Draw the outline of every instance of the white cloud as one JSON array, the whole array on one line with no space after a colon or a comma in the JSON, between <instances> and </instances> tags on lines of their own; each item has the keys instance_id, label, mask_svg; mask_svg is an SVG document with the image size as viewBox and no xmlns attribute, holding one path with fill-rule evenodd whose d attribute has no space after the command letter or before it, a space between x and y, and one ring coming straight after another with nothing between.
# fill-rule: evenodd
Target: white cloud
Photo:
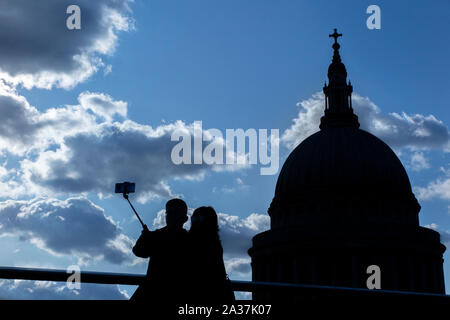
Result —
<instances>
[{"instance_id":1,"label":"white cloud","mask_svg":"<svg viewBox=\"0 0 450 320\"><path fill-rule=\"evenodd\" d=\"M450 140L450 136L447 128L443 123L432 115L425 116L419 114L409 115L403 112L401 114L395 113L383 114L378 107L368 97L363 97L356 93L352 94L352 104L361 126L361 129L368 131L381 139L394 148L401 148L406 147L415 150L423 150L436 149L447 150ZM300 108L298 116L293 120L293 124L282 135L281 140L288 148L292 149L309 136L319 130L320 119L324 112L324 94L319 92L312 95L312 97L297 104Z\"/></svg>"},{"instance_id":2,"label":"white cloud","mask_svg":"<svg viewBox=\"0 0 450 320\"><path fill-rule=\"evenodd\" d=\"M250 266L251 259L249 258L233 258L231 259L225 260L225 265L226 269L229 274L237 274L245 276L249 276L251 273L251 264Z\"/></svg>"},{"instance_id":3,"label":"white cloud","mask_svg":"<svg viewBox=\"0 0 450 320\"><path fill-rule=\"evenodd\" d=\"M105 123L98 124L94 130L66 137L58 149L41 151L35 159L24 159L21 163L24 178L26 183L31 186L30 190L42 188L56 192L69 193L92 192L106 195L113 192L114 184L121 181L132 181L136 183L136 196L139 202L145 202L154 197L170 197L174 196L167 182L170 179L191 179L201 178L209 168L214 171L215 165L174 164L171 158L171 150L177 142L171 140L171 135L174 130L188 130L194 138L193 126L180 121L154 128L127 120L123 122Z\"/></svg>"},{"instance_id":4,"label":"white cloud","mask_svg":"<svg viewBox=\"0 0 450 320\"><path fill-rule=\"evenodd\" d=\"M430 165L428 160L425 156L423 152L413 152L412 156L411 154L411 159L409 164L407 165L414 171L421 171L421 170L430 168Z\"/></svg>"},{"instance_id":5,"label":"white cloud","mask_svg":"<svg viewBox=\"0 0 450 320\"><path fill-rule=\"evenodd\" d=\"M95 130L96 120L95 116L88 114L85 109L80 106L71 106L56 108L50 108L41 114L35 107L30 105L24 97L18 94L15 90L1 84L0 81L0 111L2 115L0 122L0 152L7 151L15 155L23 156L30 153L35 150L44 150L52 144L61 144L66 137L79 133Z\"/></svg>"},{"instance_id":6,"label":"white cloud","mask_svg":"<svg viewBox=\"0 0 450 320\"><path fill-rule=\"evenodd\" d=\"M413 188L419 200L427 200L435 198L438 198L446 200L450 200L450 170L445 168L441 167L441 171L444 171L444 176L438 178L434 181L430 182L426 187L419 187Z\"/></svg>"},{"instance_id":7,"label":"white cloud","mask_svg":"<svg viewBox=\"0 0 450 320\"><path fill-rule=\"evenodd\" d=\"M285 130L281 137L281 142L291 149L295 148L300 142L319 130L320 119L324 111L324 99L322 93L316 93L310 98L297 103L297 106L300 107L299 113L297 117L293 119L293 123L290 128Z\"/></svg>"},{"instance_id":8,"label":"white cloud","mask_svg":"<svg viewBox=\"0 0 450 320\"><path fill-rule=\"evenodd\" d=\"M78 100L81 106L82 107L87 110L91 110L93 113L102 117L107 121L111 121L116 114L121 116L125 118L127 114L127 103L123 101L115 101L112 97L108 95L103 93L98 93L84 92L79 95Z\"/></svg>"},{"instance_id":9,"label":"white cloud","mask_svg":"<svg viewBox=\"0 0 450 320\"><path fill-rule=\"evenodd\" d=\"M133 22L130 16L131 12L129 4L133 0L78 0L76 4L81 8L81 30L68 30L66 26L66 8L74 2L67 0L54 0L38 1L17 0L0 2L0 10L3 14L0 20L0 41L3 45L0 51L0 79L4 80L13 86L21 85L28 89L35 87L49 89L55 86L68 89L85 80L102 68L107 71L109 67L103 60L105 56L113 54L118 42L118 32L133 30Z\"/></svg>"},{"instance_id":10,"label":"white cloud","mask_svg":"<svg viewBox=\"0 0 450 320\"><path fill-rule=\"evenodd\" d=\"M445 178L439 178L435 181L430 182L426 187L419 187L415 188L415 192L420 200L426 200L434 198L439 198L447 200L450 200L450 177Z\"/></svg>"},{"instance_id":11,"label":"white cloud","mask_svg":"<svg viewBox=\"0 0 450 320\"><path fill-rule=\"evenodd\" d=\"M437 230L439 226L435 223L430 223L432 224L425 225L424 227L434 230Z\"/></svg>"},{"instance_id":12,"label":"white cloud","mask_svg":"<svg viewBox=\"0 0 450 320\"><path fill-rule=\"evenodd\" d=\"M76 290L69 289L64 282L39 281L21 280L0 280L0 299L11 300L85 300L120 300L129 299L128 295L124 290L120 290L119 286L115 285L81 283L81 288Z\"/></svg>"},{"instance_id":13,"label":"white cloud","mask_svg":"<svg viewBox=\"0 0 450 320\"><path fill-rule=\"evenodd\" d=\"M4 167L0 170L0 196L12 197L46 195L58 193L58 195L93 192L104 197L110 195L116 182L131 180L138 184L136 196L140 202L145 202L155 197L167 197L174 196L167 182L171 179L201 180L208 170L219 171L239 170L248 166L240 165L174 164L171 158L172 149L179 142L170 140L174 131L183 131L188 133L192 139L200 135L211 136L208 130L198 131L194 130L194 124L186 124L182 121L161 125L155 128L126 119L127 103L103 93L82 92L78 98L79 104L47 109L41 112L29 104L27 100L13 89L0 84L0 110L2 114L0 121L0 152L8 152L20 157L20 167L10 171ZM216 147L224 148L224 139L217 139L212 142ZM122 122L115 121L116 114L121 117Z\"/></svg>"},{"instance_id":14,"label":"white cloud","mask_svg":"<svg viewBox=\"0 0 450 320\"><path fill-rule=\"evenodd\" d=\"M79 197L64 200L52 199L12 200L0 202L0 236L17 236L23 241L27 241L56 256L68 255L78 257L79 263L83 264L89 261L103 259L112 263L119 264L131 261L131 249L134 241L122 234L118 226L110 217L106 216L104 210L87 199Z\"/></svg>"}]
</instances>

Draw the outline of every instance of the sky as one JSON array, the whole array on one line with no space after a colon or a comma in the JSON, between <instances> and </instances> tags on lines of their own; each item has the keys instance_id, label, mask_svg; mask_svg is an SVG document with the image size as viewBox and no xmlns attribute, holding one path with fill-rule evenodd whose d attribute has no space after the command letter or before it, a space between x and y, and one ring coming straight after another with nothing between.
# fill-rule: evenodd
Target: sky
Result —
<instances>
[{"instance_id":1,"label":"sky","mask_svg":"<svg viewBox=\"0 0 450 320\"><path fill-rule=\"evenodd\" d=\"M285 159L296 145L316 131L323 111L322 88L332 56L330 33L336 28L343 34L340 53L353 86L353 106L363 129L372 133L390 145L405 166L415 195L421 205L420 224L440 232L442 244L450 245L450 169L449 100L450 43L448 38L450 2L442 1L248 1L52 0L0 0L0 240L0 265L63 269L74 264L87 271L146 273L147 261L133 256L131 249L142 229L125 200L113 192L115 182L136 181L136 193L130 196L142 218L151 229L164 226L164 204L170 197L183 197L191 210L205 204L213 206L218 213L226 267L231 279L251 280L248 251L252 236L269 228L270 222L267 211L274 193L277 176ZM279 139L270 140L270 151L279 148L279 166L269 175L261 175L261 169L269 166L259 156L256 164L174 164L170 154L177 142L170 139L174 133L181 132L194 138L209 136L211 146L224 149L227 155L240 157L238 152L226 147L225 137L226 129L255 129L261 142L260 130L278 130ZM0 280L0 298L124 299L132 295L136 287L82 284L80 290L71 290L62 283ZM381 13L380 29L368 29L366 22L370 15L365 10L372 4L378 5ZM67 29L68 5L79 5L81 29ZM443 264L448 294L450 284L450 256L446 251ZM197 131L200 120L203 132Z\"/></svg>"}]
</instances>

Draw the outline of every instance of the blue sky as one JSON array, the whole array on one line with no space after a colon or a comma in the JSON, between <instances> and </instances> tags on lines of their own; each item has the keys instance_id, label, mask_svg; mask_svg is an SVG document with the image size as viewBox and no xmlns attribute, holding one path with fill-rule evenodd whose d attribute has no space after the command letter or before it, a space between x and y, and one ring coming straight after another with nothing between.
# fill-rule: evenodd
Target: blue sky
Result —
<instances>
[{"instance_id":1,"label":"blue sky","mask_svg":"<svg viewBox=\"0 0 450 320\"><path fill-rule=\"evenodd\" d=\"M220 213L226 259L231 279L250 279L246 249L252 235L268 228L267 209L273 196L277 175L260 175L259 165L222 170L206 167L181 167L162 165L170 148L170 133L179 119L182 127L190 131L193 122L201 119L204 130L233 128L280 129L280 167L294 145L315 131L323 108L320 94L332 55L330 34L336 27L341 34L341 56L353 85L355 111L367 125L366 129L386 141L397 153L405 166L415 193L421 205L420 222L441 232L443 242L450 243L450 199L449 80L448 1L376 1L143 1L44 1L31 5L25 1L0 1L0 7L6 18L0 20L0 93L4 130L0 131L1 164L0 177L1 214L15 218L10 225L2 218L0 265L63 268L78 263L86 270L144 273L147 262L134 259L129 249L140 233L140 227L124 200L112 193L112 183L130 178L137 181L136 208L150 227L160 225L161 212L168 195L183 195L190 208L211 204ZM65 9L71 3L81 7L81 30L67 30ZM381 30L369 30L366 26L366 7L376 3L381 9ZM134 288L123 287L98 290L102 297L131 294ZM55 283L39 290L27 283L13 291L21 298L29 285L36 293L45 290L57 292ZM102 227L87 235L92 216ZM450 287L450 265L445 261L446 283ZM71 228L68 222L75 215L80 228ZM3 283L0 296L6 293L9 283ZM77 235L86 238L86 243L76 240ZM425 136L417 136L416 132L426 132ZM95 290L85 294L93 297Z\"/></svg>"}]
</instances>

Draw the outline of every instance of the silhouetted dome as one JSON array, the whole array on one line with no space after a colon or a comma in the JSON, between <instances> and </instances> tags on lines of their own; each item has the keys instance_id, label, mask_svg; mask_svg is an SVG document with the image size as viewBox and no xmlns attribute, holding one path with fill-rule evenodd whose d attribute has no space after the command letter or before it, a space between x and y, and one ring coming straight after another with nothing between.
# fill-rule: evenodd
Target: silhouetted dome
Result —
<instances>
[{"instance_id":1,"label":"silhouetted dome","mask_svg":"<svg viewBox=\"0 0 450 320\"><path fill-rule=\"evenodd\" d=\"M408 176L402 164L390 147L378 138L368 132L352 126L326 127L307 138L294 149L285 162L279 175L274 196L269 211L273 228L287 226L303 226L309 228L333 227L339 224L350 228L355 225L388 228L394 224L407 225L418 225L418 214L421 208L412 192Z\"/></svg>"},{"instance_id":2,"label":"silhouetted dome","mask_svg":"<svg viewBox=\"0 0 450 320\"><path fill-rule=\"evenodd\" d=\"M326 189L337 189L341 192L351 192L377 188L379 192L392 193L411 193L410 181L402 164L390 147L373 135L365 131L350 127L342 128L329 128L320 131L310 136L297 146L288 157L281 170L276 187L275 196L281 198L294 196L303 192L319 191Z\"/></svg>"},{"instance_id":3,"label":"silhouetted dome","mask_svg":"<svg viewBox=\"0 0 450 320\"><path fill-rule=\"evenodd\" d=\"M338 37L343 36L335 30L328 36L334 38L332 62L328 70L328 83L324 83L324 113L320 120L320 131L308 137L295 148L286 160L279 174L274 197L268 210L270 217L270 229L254 236L252 240L253 245L248 252L252 259L252 281L279 282L334 286L367 288L368 266L375 265L382 269L381 286L384 290L398 290L422 292L444 293L445 289L442 264L445 248L440 242L439 232L418 225L420 206L412 191L408 176L401 162L388 145L373 135L359 128L358 116L353 112L351 95L353 90L351 83L346 81L347 73L339 54ZM266 293L255 292L253 298L262 300L281 299L292 301L326 301L319 295L300 294Z\"/></svg>"}]
</instances>

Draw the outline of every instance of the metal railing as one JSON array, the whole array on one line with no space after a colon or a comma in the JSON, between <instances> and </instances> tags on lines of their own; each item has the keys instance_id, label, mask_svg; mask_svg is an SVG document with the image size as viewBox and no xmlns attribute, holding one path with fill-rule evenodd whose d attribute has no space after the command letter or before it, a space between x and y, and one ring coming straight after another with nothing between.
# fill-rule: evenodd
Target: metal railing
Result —
<instances>
[{"instance_id":1,"label":"metal railing","mask_svg":"<svg viewBox=\"0 0 450 320\"><path fill-rule=\"evenodd\" d=\"M231 280L232 289L235 291L250 292L275 291L280 291L287 294L292 293L314 295L320 294L353 295L365 295L372 296L381 295L387 298L394 297L425 297L429 298L442 299L450 303L450 295L419 292L384 290L372 290L360 288L341 287L285 283L275 282L261 282L249 281ZM15 279L26 280L47 281L66 282L71 274L65 270L59 270L32 268L10 267L0 267L0 279ZM115 273L84 271L80 271L80 282L85 283L107 284L128 285L138 285L145 279L145 275L139 274Z\"/></svg>"}]
</instances>

